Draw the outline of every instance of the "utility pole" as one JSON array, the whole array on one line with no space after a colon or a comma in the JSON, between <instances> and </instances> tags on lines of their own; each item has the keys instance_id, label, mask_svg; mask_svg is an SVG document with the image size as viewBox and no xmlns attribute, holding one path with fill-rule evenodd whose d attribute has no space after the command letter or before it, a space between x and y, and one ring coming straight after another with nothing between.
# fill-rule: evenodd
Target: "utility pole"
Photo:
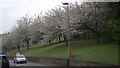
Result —
<instances>
[{"instance_id":1,"label":"utility pole","mask_svg":"<svg viewBox=\"0 0 120 68\"><path fill-rule=\"evenodd\" d=\"M69 68L70 64L70 60L72 56L72 48L70 46L70 28L69 15L69 3L63 3L63 5L67 5L68 17L68 24L67 22L68 28L67 34L68 46L68 55L67 64L68 68Z\"/></svg>"}]
</instances>

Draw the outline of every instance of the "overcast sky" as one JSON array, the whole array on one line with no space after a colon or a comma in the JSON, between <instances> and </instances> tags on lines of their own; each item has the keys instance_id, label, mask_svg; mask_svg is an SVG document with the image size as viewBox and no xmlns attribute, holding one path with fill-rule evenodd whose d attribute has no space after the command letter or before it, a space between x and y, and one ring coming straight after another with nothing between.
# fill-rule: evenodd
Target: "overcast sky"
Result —
<instances>
[{"instance_id":1,"label":"overcast sky","mask_svg":"<svg viewBox=\"0 0 120 68\"><path fill-rule=\"evenodd\" d=\"M62 2L69 2L69 3L77 1L77 2L81 2L84 0L0 0L0 34L3 33L8 32L11 28L12 30L12 27L16 24L16 20L23 16L25 16L27 13L29 16L33 16L36 14L34 13L39 14L40 12L44 12L53 8L59 5L62 5L61 1Z\"/></svg>"},{"instance_id":2,"label":"overcast sky","mask_svg":"<svg viewBox=\"0 0 120 68\"><path fill-rule=\"evenodd\" d=\"M41 12L44 12L53 8L57 6L58 5L62 5L61 1L62 2L71 2L80 1L78 0L0 0L0 33L6 32L10 30L12 27L13 26L15 25L17 19L19 19L21 17L26 15L27 14L31 16L35 15L35 13L37 14Z\"/></svg>"}]
</instances>

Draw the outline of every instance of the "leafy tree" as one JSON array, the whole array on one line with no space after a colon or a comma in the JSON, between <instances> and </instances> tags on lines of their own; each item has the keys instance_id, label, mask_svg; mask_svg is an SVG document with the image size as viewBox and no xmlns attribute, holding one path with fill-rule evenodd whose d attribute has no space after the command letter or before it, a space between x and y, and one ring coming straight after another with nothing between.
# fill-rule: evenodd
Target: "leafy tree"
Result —
<instances>
[{"instance_id":1,"label":"leafy tree","mask_svg":"<svg viewBox=\"0 0 120 68\"><path fill-rule=\"evenodd\" d=\"M27 48L28 49L29 49L29 45L30 37L30 29L31 19L26 16L24 17L23 17L19 20L17 20L17 30L18 28L17 33L19 37L19 41L18 39L19 43L24 42L26 42Z\"/></svg>"},{"instance_id":2,"label":"leafy tree","mask_svg":"<svg viewBox=\"0 0 120 68\"><path fill-rule=\"evenodd\" d=\"M118 44L119 45L120 38L119 40L120 36L120 19L119 21L120 17L120 13L119 8L120 10L120 4L116 2L112 3L108 3L107 5L109 12L109 14L108 14L105 22L103 26L103 33L102 38L103 36L104 41L111 43L113 42Z\"/></svg>"},{"instance_id":3,"label":"leafy tree","mask_svg":"<svg viewBox=\"0 0 120 68\"><path fill-rule=\"evenodd\" d=\"M104 41L111 43L111 42L115 42L119 44L120 38L119 40L120 36L120 20L115 20L114 19L107 21L105 24L104 28L104 32L103 37Z\"/></svg>"}]
</instances>

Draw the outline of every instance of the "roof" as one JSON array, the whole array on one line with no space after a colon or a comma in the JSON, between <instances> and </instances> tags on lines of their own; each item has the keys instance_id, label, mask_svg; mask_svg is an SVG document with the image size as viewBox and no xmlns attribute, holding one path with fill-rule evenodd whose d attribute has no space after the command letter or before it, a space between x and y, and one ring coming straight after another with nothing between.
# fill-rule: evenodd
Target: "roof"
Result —
<instances>
[{"instance_id":1,"label":"roof","mask_svg":"<svg viewBox=\"0 0 120 68\"><path fill-rule=\"evenodd\" d=\"M5 56L6 52L0 51L0 56Z\"/></svg>"},{"instance_id":2,"label":"roof","mask_svg":"<svg viewBox=\"0 0 120 68\"><path fill-rule=\"evenodd\" d=\"M0 51L0 56L2 54L6 54L6 52Z\"/></svg>"}]
</instances>

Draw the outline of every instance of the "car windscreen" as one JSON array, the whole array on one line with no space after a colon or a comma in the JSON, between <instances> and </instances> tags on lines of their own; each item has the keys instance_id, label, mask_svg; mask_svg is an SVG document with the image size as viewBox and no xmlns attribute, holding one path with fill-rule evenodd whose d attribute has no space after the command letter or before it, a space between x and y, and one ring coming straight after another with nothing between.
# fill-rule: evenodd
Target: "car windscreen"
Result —
<instances>
[{"instance_id":1,"label":"car windscreen","mask_svg":"<svg viewBox=\"0 0 120 68\"><path fill-rule=\"evenodd\" d=\"M19 58L25 58L25 56L21 55L19 55L15 57Z\"/></svg>"}]
</instances>

